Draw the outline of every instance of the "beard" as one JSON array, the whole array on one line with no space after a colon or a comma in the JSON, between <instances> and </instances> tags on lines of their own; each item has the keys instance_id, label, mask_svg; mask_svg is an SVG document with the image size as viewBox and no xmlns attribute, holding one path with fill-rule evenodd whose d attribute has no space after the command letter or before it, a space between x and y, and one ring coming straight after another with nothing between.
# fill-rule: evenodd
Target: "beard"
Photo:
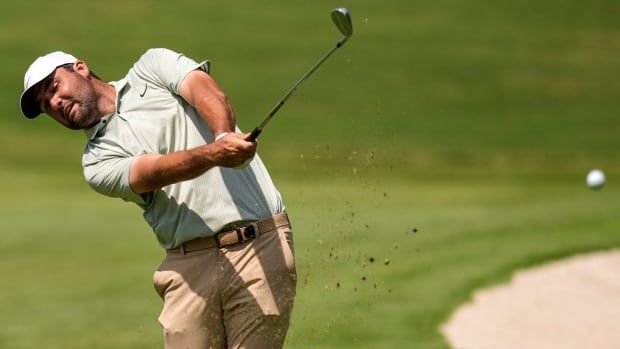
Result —
<instances>
[{"instance_id":1,"label":"beard","mask_svg":"<svg viewBox=\"0 0 620 349\"><path fill-rule=\"evenodd\" d=\"M97 104L98 106L98 99L95 95L87 97L89 98L82 100L79 104L74 118L67 117L67 127L73 130L87 129L91 127L96 124L100 120L101 116L98 111Z\"/></svg>"},{"instance_id":2,"label":"beard","mask_svg":"<svg viewBox=\"0 0 620 349\"><path fill-rule=\"evenodd\" d=\"M76 90L77 91L76 96L79 103L77 103L77 109L72 118L68 115L65 116L68 128L74 130L86 129L91 127L98 123L102 116L99 110L99 101L101 97L87 80L84 80Z\"/></svg>"}]
</instances>

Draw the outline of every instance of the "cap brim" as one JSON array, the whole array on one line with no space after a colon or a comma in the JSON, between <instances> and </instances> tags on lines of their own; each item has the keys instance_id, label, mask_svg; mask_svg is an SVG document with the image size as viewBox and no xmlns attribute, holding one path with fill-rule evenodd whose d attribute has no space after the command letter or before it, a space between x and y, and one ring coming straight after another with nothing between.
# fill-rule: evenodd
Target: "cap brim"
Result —
<instances>
[{"instance_id":1,"label":"cap brim","mask_svg":"<svg viewBox=\"0 0 620 349\"><path fill-rule=\"evenodd\" d=\"M25 117L31 119L35 118L41 114L41 110L35 101L34 102L33 89L35 85L30 88L22 93L20 100L20 104L22 113Z\"/></svg>"}]
</instances>

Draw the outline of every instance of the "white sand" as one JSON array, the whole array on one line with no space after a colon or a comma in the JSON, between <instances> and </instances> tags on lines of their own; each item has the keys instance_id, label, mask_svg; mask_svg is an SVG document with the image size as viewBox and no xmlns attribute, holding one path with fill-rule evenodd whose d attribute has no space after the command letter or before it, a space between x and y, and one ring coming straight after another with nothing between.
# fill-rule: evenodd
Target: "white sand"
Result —
<instances>
[{"instance_id":1,"label":"white sand","mask_svg":"<svg viewBox=\"0 0 620 349\"><path fill-rule=\"evenodd\" d=\"M441 331L454 349L578 349L620 349L620 250L616 250L574 257L516 273L511 281L507 284L476 292L472 301L456 310L447 323L442 326Z\"/></svg>"}]
</instances>

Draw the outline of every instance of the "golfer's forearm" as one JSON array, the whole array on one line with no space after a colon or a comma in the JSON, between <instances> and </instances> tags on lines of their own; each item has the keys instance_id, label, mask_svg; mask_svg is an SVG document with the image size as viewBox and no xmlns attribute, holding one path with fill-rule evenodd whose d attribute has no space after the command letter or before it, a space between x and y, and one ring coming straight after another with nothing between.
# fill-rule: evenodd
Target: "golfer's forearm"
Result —
<instances>
[{"instance_id":1,"label":"golfer's forearm","mask_svg":"<svg viewBox=\"0 0 620 349\"><path fill-rule=\"evenodd\" d=\"M132 161L129 178L130 186L135 193L140 194L156 190L171 184L195 178L216 165L213 155L209 147L205 146L183 151L163 155L155 154L150 154L139 156Z\"/></svg>"}]
</instances>

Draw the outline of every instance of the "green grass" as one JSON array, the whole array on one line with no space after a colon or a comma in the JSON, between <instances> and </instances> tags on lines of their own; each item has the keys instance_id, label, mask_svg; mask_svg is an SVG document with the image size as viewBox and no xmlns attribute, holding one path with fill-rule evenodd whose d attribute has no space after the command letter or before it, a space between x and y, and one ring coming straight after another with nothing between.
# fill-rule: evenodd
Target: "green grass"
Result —
<instances>
[{"instance_id":1,"label":"green grass","mask_svg":"<svg viewBox=\"0 0 620 349\"><path fill-rule=\"evenodd\" d=\"M620 44L619 3L609 0L581 1L463 2L448 0L429 3L399 0L388 3L367 1L264 2L116 1L83 3L38 1L5 3L0 18L0 43L4 49L0 83L0 191L4 199L0 201L0 273L3 277L0 305L0 348L108 348L150 348L163 346L157 319L161 304L151 285L151 276L163 256L137 206L97 195L82 181L80 163L84 135L63 129L48 119L22 120L17 106L24 70L36 55L59 48L83 57L100 76L112 80L122 77L138 56L148 47L169 47L213 62L213 74L233 102L241 128L251 129L294 82L339 38L328 17L329 10L342 4L352 9L355 36L313 75L262 134L259 150L282 194L294 224L298 272L298 293L287 348L448 348L437 329L455 307L468 299L474 289L507 280L515 270L577 253L620 247L618 212L620 197L617 184L620 173L618 51ZM585 173L596 166L605 170L609 185L595 192L585 188Z\"/></svg>"},{"instance_id":2,"label":"green grass","mask_svg":"<svg viewBox=\"0 0 620 349\"><path fill-rule=\"evenodd\" d=\"M297 308L290 342L291 347L314 348L362 347L375 348L408 347L431 348L444 347L436 333L436 326L447 317L449 310L466 300L472 289L505 280L514 269L579 252L616 246L620 241L614 219L619 203L617 191L591 192L570 180L555 182L533 180L529 178L517 180L487 179L482 180L428 181L389 181L368 185L362 180L313 187L312 194L304 192L292 196L307 198L303 206L312 208L293 212L312 212L311 217L297 216L300 225L314 226L313 231L297 240L300 263L300 303ZM321 202L331 202L327 208Z\"/></svg>"},{"instance_id":3,"label":"green grass","mask_svg":"<svg viewBox=\"0 0 620 349\"><path fill-rule=\"evenodd\" d=\"M528 177L514 179L494 178L439 180L415 178L411 180L350 175L322 180L279 180L294 223L298 273L298 295L288 345L295 348L325 348L358 347L387 348L401 345L425 348L444 348L436 329L455 306L466 300L473 289L507 279L513 270L578 252L608 248L620 244L615 216L620 202L618 188L611 187L595 192L583 187L581 178L539 179ZM50 174L43 183L37 174L4 173L1 180L16 184L4 190L7 195L16 199L1 204L4 226L14 227L3 234L1 270L8 280L1 301L2 341L12 348L33 348L43 341L48 348L85 347L148 348L160 342L156 319L160 304L150 285L150 277L162 256L135 207L91 194L79 177L69 172Z\"/></svg>"}]
</instances>

